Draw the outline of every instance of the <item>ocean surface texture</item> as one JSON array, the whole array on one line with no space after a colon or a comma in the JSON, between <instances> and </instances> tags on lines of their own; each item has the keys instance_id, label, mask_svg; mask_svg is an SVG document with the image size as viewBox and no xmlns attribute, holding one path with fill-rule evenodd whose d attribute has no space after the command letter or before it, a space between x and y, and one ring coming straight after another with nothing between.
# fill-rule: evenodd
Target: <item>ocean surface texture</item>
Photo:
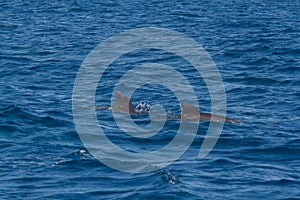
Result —
<instances>
[{"instance_id":1,"label":"ocean surface texture","mask_svg":"<svg viewBox=\"0 0 300 200\"><path fill-rule=\"evenodd\" d=\"M155 1L95 1L74 0L66 1L0 0L0 199L267 199L300 199L300 30L300 0L251 0ZM175 30L195 40L209 53L221 73L226 91L227 107L227 116L244 121L243 125L226 123L215 147L206 157L199 159L198 154L210 122L200 122L197 134L188 150L177 160L165 168L146 173L127 173L110 168L97 160L84 145L77 132L73 118L72 105L72 95L75 78L84 60L93 49L108 38L127 30L143 27L157 27ZM204 112L211 112L211 101L208 90L203 79L189 63L175 54L157 49L141 49L122 55L110 65L99 82L94 105L99 106L110 105L114 88L121 76L134 67L147 63L158 63L171 66L186 78L193 87L197 96L200 109ZM150 138L135 138L121 131L115 122L111 110L98 110L96 114L100 125L109 139L116 145L128 151L144 153L158 150L168 144L176 134L180 121L167 121L160 133ZM169 114L180 112L180 104L171 90L160 85L146 85L135 91L131 99L135 106L141 101L147 101L150 105L161 104ZM138 125L145 126L145 121L136 116L132 116Z\"/></svg>"}]
</instances>

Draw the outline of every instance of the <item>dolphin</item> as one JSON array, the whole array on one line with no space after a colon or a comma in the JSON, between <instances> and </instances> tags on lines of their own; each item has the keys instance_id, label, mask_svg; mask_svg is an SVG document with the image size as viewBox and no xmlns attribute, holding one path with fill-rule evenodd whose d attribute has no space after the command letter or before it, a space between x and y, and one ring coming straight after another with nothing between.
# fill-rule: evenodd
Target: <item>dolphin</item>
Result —
<instances>
[{"instance_id":1,"label":"dolphin","mask_svg":"<svg viewBox=\"0 0 300 200\"><path fill-rule=\"evenodd\" d=\"M135 110L133 105L129 98L127 96L123 96L120 92L116 90L115 93L117 97L116 103L115 103L111 106L111 110L116 110L124 113L133 114L140 114L142 113Z\"/></svg>"},{"instance_id":2,"label":"dolphin","mask_svg":"<svg viewBox=\"0 0 300 200\"><path fill-rule=\"evenodd\" d=\"M241 124L243 123L239 120L234 119L225 117L223 116L211 114L210 113L200 112L196 107L191 104L186 103L182 103L181 106L182 110L182 114L176 116L172 118L171 116L170 120L177 120L196 121L214 121L225 122L232 123Z\"/></svg>"},{"instance_id":3,"label":"dolphin","mask_svg":"<svg viewBox=\"0 0 300 200\"><path fill-rule=\"evenodd\" d=\"M111 106L96 106L95 109L98 110L102 110L107 109L117 111L124 113L131 114L146 114L149 112L142 112L134 109L134 107L132 103L128 97L123 95L119 91L115 90L114 92L116 95L117 99L115 103Z\"/></svg>"},{"instance_id":4,"label":"dolphin","mask_svg":"<svg viewBox=\"0 0 300 200\"><path fill-rule=\"evenodd\" d=\"M191 104L187 103L182 103L181 106L182 110L182 114L180 114L176 116L169 116L168 115L167 120L176 120L197 121L214 121L225 122L232 123L241 124L243 123L239 120L233 119L218 115L210 114L211 113L200 112L200 110ZM149 112L147 111L139 111L135 109L132 103L128 97L123 95L122 95L120 91L115 90L115 92L117 99L115 103L111 106L96 106L95 109L97 110L101 110L108 109L121 112L123 113L139 115L140 114L149 114Z\"/></svg>"}]
</instances>

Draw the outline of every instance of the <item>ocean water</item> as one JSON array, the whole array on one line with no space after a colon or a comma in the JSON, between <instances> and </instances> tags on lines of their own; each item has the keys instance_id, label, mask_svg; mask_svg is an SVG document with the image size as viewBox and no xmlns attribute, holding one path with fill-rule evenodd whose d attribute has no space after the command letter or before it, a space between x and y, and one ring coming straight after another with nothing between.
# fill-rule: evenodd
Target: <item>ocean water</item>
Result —
<instances>
[{"instance_id":1,"label":"ocean water","mask_svg":"<svg viewBox=\"0 0 300 200\"><path fill-rule=\"evenodd\" d=\"M182 1L85 1L81 0L69 1L42 1L0 0L0 173L0 199L300 199L300 45L300 2L296 0L280 1L276 0ZM203 159L198 159L198 154L210 122L200 122L197 135L188 150L177 160L165 168L146 173L127 173L110 168L97 160L82 143L75 128L72 109L72 95L74 82L78 71L85 58L96 46L108 38L127 30L144 27L157 27L166 28L180 32L193 39L204 47L216 64L222 76L226 92L227 106L227 116L242 120L244 125L226 124L214 149ZM187 62L169 53L158 50L144 50L127 53L115 61L106 72L97 87L95 104L100 106L109 105L113 89L121 75L134 66L149 62L154 62L172 66L187 78L194 87L202 111L211 112L211 106L209 93L203 80ZM135 139L121 133L114 121L110 110L96 111L100 124L115 144L123 148L137 152L149 152L160 148L172 140L179 125L179 121L166 122L163 132L150 139ZM131 99L136 106L141 101L147 101L151 104L161 103L168 111L175 112L181 108L173 93L165 87L145 85L137 90Z\"/></svg>"}]
</instances>

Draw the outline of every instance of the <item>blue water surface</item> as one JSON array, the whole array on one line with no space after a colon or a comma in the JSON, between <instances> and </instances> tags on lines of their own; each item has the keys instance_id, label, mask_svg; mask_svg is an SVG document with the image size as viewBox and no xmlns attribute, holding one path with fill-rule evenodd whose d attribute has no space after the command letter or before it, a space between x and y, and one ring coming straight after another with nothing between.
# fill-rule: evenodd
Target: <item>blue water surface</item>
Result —
<instances>
[{"instance_id":1,"label":"blue water surface","mask_svg":"<svg viewBox=\"0 0 300 200\"><path fill-rule=\"evenodd\" d=\"M92 1L76 0L66 1L0 0L0 193L0 199L300 199L300 46L300 2L296 0L281 1L275 0L251 0L155 1ZM166 28L178 31L192 38L205 48L217 65L224 81L227 99L227 116L242 120L244 125L225 124L220 139L212 152L202 159L198 159L198 153L210 122L201 122L195 140L186 153L177 161L165 168L149 173L134 174L117 171L106 166L93 157L81 142L74 125L72 111L72 90L77 73L86 56L100 43L109 37L130 29L152 26ZM202 79L187 62L171 54L155 50L141 50L124 56L115 61L99 85L96 93L97 105L109 105L113 87L123 73L137 65L149 62L156 62L176 67L194 85L201 110L209 112L211 104L208 92ZM110 111L97 112L98 119L114 143L126 149L134 147L134 151L148 151L158 149L172 140L179 122L168 122L164 128L164 133L148 140L141 140L119 135ZM145 87L137 90L132 99L135 105L145 100L153 104L159 103L175 113L180 107L174 95L168 89L156 90L160 87Z\"/></svg>"}]
</instances>

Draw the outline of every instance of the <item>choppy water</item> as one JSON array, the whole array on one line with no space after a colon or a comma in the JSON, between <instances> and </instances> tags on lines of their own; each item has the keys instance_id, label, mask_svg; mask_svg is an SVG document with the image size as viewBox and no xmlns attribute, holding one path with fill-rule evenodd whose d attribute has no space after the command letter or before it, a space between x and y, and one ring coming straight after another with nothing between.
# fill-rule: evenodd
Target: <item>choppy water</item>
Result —
<instances>
[{"instance_id":1,"label":"choppy water","mask_svg":"<svg viewBox=\"0 0 300 200\"><path fill-rule=\"evenodd\" d=\"M299 70L300 58L299 1L264 1L260 0L244 1L184 1L180 2L164 1L109 1L105 2L93 1L7 1L1 0L0 5L0 75L1 79L0 112L0 199L181 199L300 199L300 91ZM197 136L189 149L181 158L171 165L163 169L149 173L133 174L116 171L102 164L90 155L79 138L74 125L72 113L72 91L77 72L88 53L100 43L109 37L129 29L149 26L169 28L185 34L201 44L209 53L220 70L225 85L227 98L227 115L244 121L242 126L225 124L222 134L213 151L203 159L199 160L197 155L209 123L201 121ZM205 111L210 111L210 100L203 81L190 70L183 70L186 64L183 60L160 52L143 51L130 54L116 61L98 89L96 99L109 104L113 86L121 74L136 64L151 61L180 67L181 73L189 77L189 81L196 85L200 108ZM172 130L179 126L176 121L166 125L165 133L146 141L119 138L118 131L112 124L111 111L104 111L107 115L97 113L113 142L129 149L134 146L136 150L144 151L158 148L167 143L175 136ZM175 100L170 91L166 91L163 95L152 90L140 89L132 99L136 105L142 100L154 103L165 103L166 108L179 109L174 104Z\"/></svg>"}]
</instances>

